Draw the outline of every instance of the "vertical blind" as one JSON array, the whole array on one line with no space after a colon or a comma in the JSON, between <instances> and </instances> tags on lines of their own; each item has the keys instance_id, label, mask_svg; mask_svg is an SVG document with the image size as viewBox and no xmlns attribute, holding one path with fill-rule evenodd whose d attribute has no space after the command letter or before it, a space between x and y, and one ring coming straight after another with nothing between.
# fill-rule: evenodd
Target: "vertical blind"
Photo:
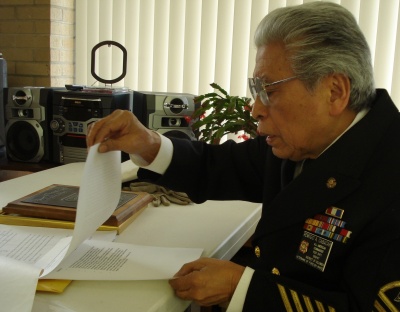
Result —
<instances>
[{"instance_id":1,"label":"vertical blind","mask_svg":"<svg viewBox=\"0 0 400 312\"><path fill-rule=\"evenodd\" d=\"M276 8L311 1L303 0L78 0L76 4L76 83L80 84L102 86L91 75L91 53L94 46L100 42L108 40L116 41L126 48L128 55L126 77L114 86L125 86L137 91L169 92L201 94L211 91L210 83L216 82L232 95L249 96L247 88L247 77L252 76L256 52L253 42L253 36L256 26L267 13ZM333 2L341 4L353 13L365 35L371 48L377 87L387 89L400 108L400 45L399 0L337 0ZM122 69L122 53L114 46L103 46L96 54L96 74L105 79L112 79L120 76Z\"/></svg>"}]
</instances>

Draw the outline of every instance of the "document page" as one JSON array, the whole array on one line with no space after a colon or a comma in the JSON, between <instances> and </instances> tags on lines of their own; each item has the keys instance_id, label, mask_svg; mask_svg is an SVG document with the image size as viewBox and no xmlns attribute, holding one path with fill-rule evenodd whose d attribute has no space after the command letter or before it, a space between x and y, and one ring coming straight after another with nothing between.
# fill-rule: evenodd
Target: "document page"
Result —
<instances>
[{"instance_id":1,"label":"document page","mask_svg":"<svg viewBox=\"0 0 400 312\"><path fill-rule=\"evenodd\" d=\"M78 249L59 265L58 268L45 277L49 279L95 280L145 280L170 279L181 267L184 263L192 261L200 257L203 250L198 248L176 248L145 246L113 242L109 243L102 241L90 240L92 241L86 241L78 247Z\"/></svg>"},{"instance_id":2,"label":"document page","mask_svg":"<svg viewBox=\"0 0 400 312\"><path fill-rule=\"evenodd\" d=\"M101 225L108 219L118 205L121 189L121 154L118 150L106 153L98 153L98 144L90 148L84 168L78 196L77 209L74 231L72 237L61 240L50 254L43 258L39 264L44 268L42 275L43 277L56 268L58 264L72 252L95 231Z\"/></svg>"},{"instance_id":3,"label":"document page","mask_svg":"<svg viewBox=\"0 0 400 312\"><path fill-rule=\"evenodd\" d=\"M49 228L22 226L13 226L0 224L0 256L20 261L29 264L35 264L55 246L56 246L61 239L70 238L74 230L67 229ZM88 239L93 239L102 240L110 242L116 239L116 231L98 231L91 234Z\"/></svg>"},{"instance_id":4,"label":"document page","mask_svg":"<svg viewBox=\"0 0 400 312\"><path fill-rule=\"evenodd\" d=\"M0 224L0 274L1 278L0 289L0 293L1 311L14 312L26 312L31 311L37 284L42 268L35 265L39 259L52 249L60 240L70 237L74 231L67 229L47 228L43 228L23 226L13 226ZM95 238L99 240L112 242L116 237L116 231L94 232L89 239Z\"/></svg>"}]
</instances>

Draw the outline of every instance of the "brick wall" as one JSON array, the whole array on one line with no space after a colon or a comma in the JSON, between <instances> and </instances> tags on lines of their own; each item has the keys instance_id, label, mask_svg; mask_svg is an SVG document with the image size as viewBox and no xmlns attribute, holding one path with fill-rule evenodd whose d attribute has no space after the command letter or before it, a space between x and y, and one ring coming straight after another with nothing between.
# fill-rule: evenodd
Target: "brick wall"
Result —
<instances>
[{"instance_id":1,"label":"brick wall","mask_svg":"<svg viewBox=\"0 0 400 312\"><path fill-rule=\"evenodd\" d=\"M55 87L73 83L74 79L74 64L75 4L74 0L0 0L0 51L7 62L8 68L8 86L51 86Z\"/></svg>"}]
</instances>

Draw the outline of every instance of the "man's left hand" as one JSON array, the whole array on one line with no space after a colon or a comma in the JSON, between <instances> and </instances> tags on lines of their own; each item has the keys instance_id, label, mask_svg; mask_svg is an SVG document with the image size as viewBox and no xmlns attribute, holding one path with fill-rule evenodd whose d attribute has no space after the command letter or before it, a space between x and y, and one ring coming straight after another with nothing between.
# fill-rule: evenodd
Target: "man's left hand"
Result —
<instances>
[{"instance_id":1,"label":"man's left hand","mask_svg":"<svg viewBox=\"0 0 400 312\"><path fill-rule=\"evenodd\" d=\"M209 306L226 302L230 300L245 269L244 267L229 261L209 258L201 258L201 259L185 264L175 275L169 282L178 297L185 300L191 300L202 306Z\"/></svg>"}]
</instances>

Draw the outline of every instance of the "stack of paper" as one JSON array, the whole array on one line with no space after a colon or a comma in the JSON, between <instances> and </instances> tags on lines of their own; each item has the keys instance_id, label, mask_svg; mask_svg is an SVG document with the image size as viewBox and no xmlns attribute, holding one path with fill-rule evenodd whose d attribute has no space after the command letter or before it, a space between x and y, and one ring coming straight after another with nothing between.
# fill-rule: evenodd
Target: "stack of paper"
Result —
<instances>
[{"instance_id":1,"label":"stack of paper","mask_svg":"<svg viewBox=\"0 0 400 312\"><path fill-rule=\"evenodd\" d=\"M133 280L168 279L172 277L184 263L200 258L203 249L152 247L111 242L116 233L95 231L112 214L119 201L121 177L120 158L120 152L97 153L97 145L90 149L85 165L79 193L77 213L74 230L35 228L0 225L0 274L2 278L0 289L0 300L5 311L31 311L36 285L38 279L99 280ZM51 231L70 231L57 234Z\"/></svg>"}]
</instances>

